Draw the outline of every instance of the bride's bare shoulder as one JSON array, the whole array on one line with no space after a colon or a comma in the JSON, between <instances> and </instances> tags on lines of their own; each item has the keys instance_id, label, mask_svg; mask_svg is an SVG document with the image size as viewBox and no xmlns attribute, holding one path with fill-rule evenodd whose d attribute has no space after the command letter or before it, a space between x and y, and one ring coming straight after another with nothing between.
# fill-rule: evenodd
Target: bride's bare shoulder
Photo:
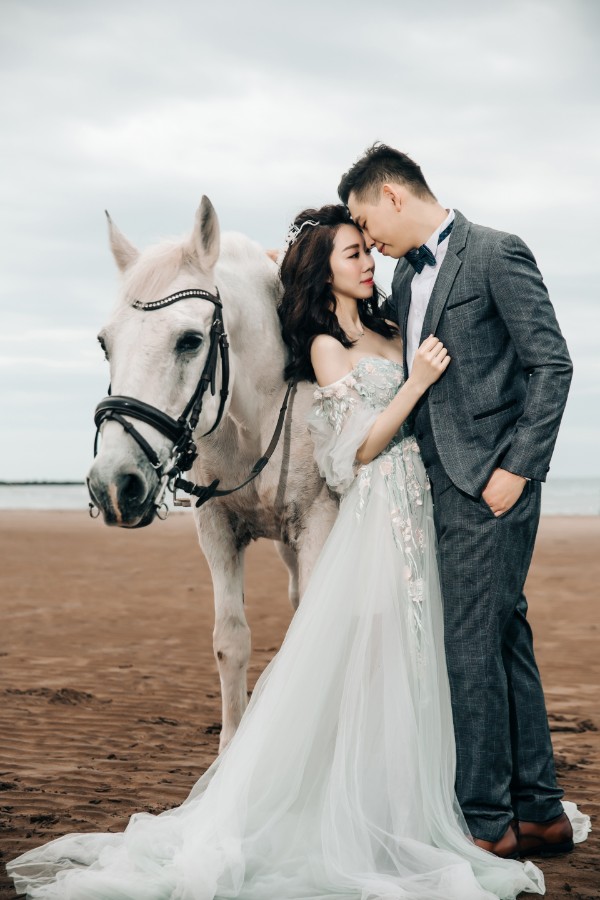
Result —
<instances>
[{"instance_id":1,"label":"bride's bare shoulder","mask_svg":"<svg viewBox=\"0 0 600 900\"><path fill-rule=\"evenodd\" d=\"M350 372L353 368L348 351L337 339L330 335L324 334L319 334L312 341L310 353L312 366L319 386L326 386L340 379Z\"/></svg>"}]
</instances>

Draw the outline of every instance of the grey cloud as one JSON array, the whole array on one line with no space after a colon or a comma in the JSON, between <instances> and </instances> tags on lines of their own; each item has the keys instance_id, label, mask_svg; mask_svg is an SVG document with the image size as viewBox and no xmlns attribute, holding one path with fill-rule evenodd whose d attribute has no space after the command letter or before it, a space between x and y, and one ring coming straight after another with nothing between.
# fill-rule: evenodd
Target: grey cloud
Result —
<instances>
[{"instance_id":1,"label":"grey cloud","mask_svg":"<svg viewBox=\"0 0 600 900\"><path fill-rule=\"evenodd\" d=\"M116 273L107 246L104 207L133 242L142 246L166 234L189 231L201 193L210 194L224 228L244 231L268 246L278 245L290 219L300 208L333 200L340 174L376 137L400 147L417 158L442 203L457 206L473 220L522 234L537 255L575 359L577 373L552 472L569 474L578 440L585 465L596 467L598 432L588 426L589 405L599 399L589 335L598 333L596 225L600 136L597 4L575 0L523 0L492 5L470 0L419 4L380 0L367 7L357 0L282 4L267 0L251 3L177 2L169 3L106 0L95 5L68 0L5 0L0 28L0 67L5 87L1 103L4 223L0 226L2 333L48 329L48 339L22 348L30 364L18 365L19 403L14 402L17 367L10 364L12 350L0 341L3 416L12 422L11 435L21 434L40 413L40 387L57 400L42 404L46 452L36 460L40 477L65 473L66 457L60 450L62 428L76 436L71 464L83 472L87 464L91 410L105 389L103 365L83 376L34 363L50 354L75 365L83 353L77 341L61 345L51 337L60 328L88 329L92 336L108 314L116 291ZM18 477L25 463L12 439L3 447L0 475ZM385 260L379 268L381 281L390 283L391 265Z\"/></svg>"}]
</instances>

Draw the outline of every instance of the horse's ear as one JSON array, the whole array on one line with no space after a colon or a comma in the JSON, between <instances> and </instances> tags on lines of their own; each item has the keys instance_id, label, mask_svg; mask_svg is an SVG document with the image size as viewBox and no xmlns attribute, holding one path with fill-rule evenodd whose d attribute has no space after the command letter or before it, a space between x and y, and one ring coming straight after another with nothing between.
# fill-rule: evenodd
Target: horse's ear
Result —
<instances>
[{"instance_id":1,"label":"horse's ear","mask_svg":"<svg viewBox=\"0 0 600 900\"><path fill-rule=\"evenodd\" d=\"M199 266L205 272L210 272L215 266L219 256L220 248L220 228L217 215L211 202L207 197L203 196L199 207L196 213L195 224L192 241L192 247Z\"/></svg>"},{"instance_id":2,"label":"horse's ear","mask_svg":"<svg viewBox=\"0 0 600 900\"><path fill-rule=\"evenodd\" d=\"M127 240L114 223L106 210L105 211L108 223L110 244L113 255L119 269L123 272L136 261L139 255L139 251Z\"/></svg>"}]
</instances>

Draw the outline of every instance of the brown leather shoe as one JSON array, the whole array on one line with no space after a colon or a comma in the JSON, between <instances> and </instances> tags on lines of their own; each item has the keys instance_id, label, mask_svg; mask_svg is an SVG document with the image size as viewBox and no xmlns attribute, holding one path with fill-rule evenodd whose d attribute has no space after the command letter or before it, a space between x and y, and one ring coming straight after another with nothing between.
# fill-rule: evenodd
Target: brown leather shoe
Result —
<instances>
[{"instance_id":1,"label":"brown leather shoe","mask_svg":"<svg viewBox=\"0 0 600 900\"><path fill-rule=\"evenodd\" d=\"M512 820L509 824L505 833L498 841L489 841L482 839L475 838L474 843L481 848L499 857L509 859L519 859L519 850L516 821Z\"/></svg>"},{"instance_id":2,"label":"brown leather shoe","mask_svg":"<svg viewBox=\"0 0 600 900\"><path fill-rule=\"evenodd\" d=\"M534 856L549 857L570 852L574 849L572 824L564 811L562 814L551 820L539 823L519 820L517 827L518 845L520 855L526 857Z\"/></svg>"}]
</instances>

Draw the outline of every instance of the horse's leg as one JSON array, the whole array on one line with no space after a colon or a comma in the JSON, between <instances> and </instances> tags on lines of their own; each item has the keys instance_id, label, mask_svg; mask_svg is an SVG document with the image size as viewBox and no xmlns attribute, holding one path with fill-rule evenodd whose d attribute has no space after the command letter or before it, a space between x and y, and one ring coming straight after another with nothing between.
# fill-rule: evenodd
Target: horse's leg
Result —
<instances>
[{"instance_id":1,"label":"horse's leg","mask_svg":"<svg viewBox=\"0 0 600 900\"><path fill-rule=\"evenodd\" d=\"M247 666L250 656L251 640L244 610L243 579L243 559L246 542L241 540L232 527L231 520L224 509L219 509L215 506L198 511L195 516L200 545L210 567L214 594L215 620L213 635L213 647L220 677L222 700L222 726L219 748L221 752L234 735L247 705Z\"/></svg>"},{"instance_id":2,"label":"horse's leg","mask_svg":"<svg viewBox=\"0 0 600 900\"><path fill-rule=\"evenodd\" d=\"M299 593L301 599L315 563L329 535L338 513L338 505L325 486L307 512L304 521L304 526L296 540L299 575Z\"/></svg>"},{"instance_id":3,"label":"horse's leg","mask_svg":"<svg viewBox=\"0 0 600 900\"><path fill-rule=\"evenodd\" d=\"M288 590L288 595L295 611L298 607L300 595L299 586L299 574L298 557L296 552L293 548L281 541L274 541L275 545L280 557L287 567L289 575Z\"/></svg>"}]
</instances>

